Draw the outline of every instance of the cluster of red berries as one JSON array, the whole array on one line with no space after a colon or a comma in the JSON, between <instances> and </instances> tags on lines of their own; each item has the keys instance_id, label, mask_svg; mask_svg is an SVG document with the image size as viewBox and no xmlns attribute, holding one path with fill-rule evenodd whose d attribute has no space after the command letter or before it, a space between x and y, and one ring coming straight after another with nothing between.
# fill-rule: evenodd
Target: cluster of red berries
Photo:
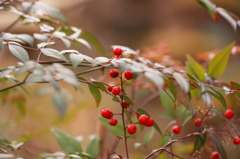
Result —
<instances>
[{"instance_id":1,"label":"cluster of red berries","mask_svg":"<svg viewBox=\"0 0 240 159\"><path fill-rule=\"evenodd\" d=\"M109 124L113 126L115 126L118 122L118 120L114 118L112 118L113 116L113 112L110 110L106 109L102 109L101 113L102 117L107 118L105 119L109 119Z\"/></svg>"},{"instance_id":2,"label":"cluster of red berries","mask_svg":"<svg viewBox=\"0 0 240 159\"><path fill-rule=\"evenodd\" d=\"M154 125L154 120L148 116L143 114L144 115L140 115L138 118L139 125L140 124L147 126L145 127L150 127ZM132 134L136 133L137 129L136 125L132 124L130 124L129 126L128 124L127 130L129 134Z\"/></svg>"}]
</instances>

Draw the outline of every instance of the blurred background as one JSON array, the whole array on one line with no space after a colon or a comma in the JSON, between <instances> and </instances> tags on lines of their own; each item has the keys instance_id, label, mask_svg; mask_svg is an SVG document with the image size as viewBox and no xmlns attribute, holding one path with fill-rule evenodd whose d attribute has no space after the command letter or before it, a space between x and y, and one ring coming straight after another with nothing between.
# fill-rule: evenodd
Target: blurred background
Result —
<instances>
[{"instance_id":1,"label":"blurred background","mask_svg":"<svg viewBox=\"0 0 240 159\"><path fill-rule=\"evenodd\" d=\"M135 50L139 49L143 51L150 47L159 47L165 50L175 59L179 60L183 65L185 62L188 53L195 58L197 54L217 49L222 49L236 39L239 46L240 35L240 31L234 32L230 25L225 19L220 17L219 22L215 23L205 9L200 6L195 0L187 0L185 1L173 0L162 1L158 0L70 0L66 1L50 0L41 0L50 6L60 9L69 21L70 25L78 27L91 33L97 38L104 47L107 54L111 56L111 45L121 45L129 47ZM0 115L0 136L5 137L12 140L21 138L32 141L25 145L37 153L44 152L53 152L60 149L49 130L50 127L57 127L74 136L83 136L83 147L89 143L88 136L99 132L98 125L96 118L99 116L101 108L110 108L114 111L119 111L118 107L115 107L116 103L112 102L110 97L104 95L103 100L97 110L95 107L95 102L87 89L76 92L66 84L62 82L62 86L66 86L77 97L74 102L71 102L65 119L59 120L58 115L48 96L38 97L36 95L37 86L31 86L29 94L24 93L24 97L27 98L25 115L22 115L15 107L10 104L1 106ZM231 80L239 81L240 77L237 69L239 66L240 55L231 56L226 72L219 78L227 82ZM163 110L158 99L155 99L143 108L152 113L160 127L164 129L166 120L158 116ZM240 17L240 0L212 0L218 7L222 7L232 12ZM17 59L10 54L6 47L0 53L0 69L10 65L16 65ZM23 33L31 34L35 32L40 32L38 28L31 25L23 26L20 22L8 31L15 34ZM1 21L0 30L3 30L19 16L13 13L8 13L0 12ZM82 53L94 57L99 56L98 52L94 50L89 50L83 47L77 48ZM148 92L137 92L136 103L140 103ZM130 146L133 158L143 158L139 153L135 153L133 146ZM123 146L121 142L116 151L120 154L124 154ZM101 74L99 72L88 75L96 80ZM146 154L150 151L140 147L138 151ZM60 44L54 46L59 50L65 48ZM156 148L158 143L152 142L151 148ZM233 155L229 149L228 157L234 159ZM193 123L188 124L190 131ZM141 135L136 139L141 141ZM114 136L107 132L114 140ZM187 133L188 129L186 129L183 133ZM160 137L155 134L157 140ZM110 147L113 143L109 141ZM27 155L26 158L32 158ZM36 57L33 53L31 56Z\"/></svg>"}]
</instances>

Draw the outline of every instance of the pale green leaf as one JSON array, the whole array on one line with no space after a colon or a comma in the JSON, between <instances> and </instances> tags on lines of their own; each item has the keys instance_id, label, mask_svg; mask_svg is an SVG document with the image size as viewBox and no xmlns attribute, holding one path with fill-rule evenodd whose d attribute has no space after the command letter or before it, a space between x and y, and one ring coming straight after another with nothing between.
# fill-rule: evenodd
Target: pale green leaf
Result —
<instances>
[{"instance_id":1,"label":"pale green leaf","mask_svg":"<svg viewBox=\"0 0 240 159\"><path fill-rule=\"evenodd\" d=\"M22 61L24 62L29 61L29 57L27 51L23 48L19 46L15 45L8 45L9 47L9 49L11 53Z\"/></svg>"}]
</instances>

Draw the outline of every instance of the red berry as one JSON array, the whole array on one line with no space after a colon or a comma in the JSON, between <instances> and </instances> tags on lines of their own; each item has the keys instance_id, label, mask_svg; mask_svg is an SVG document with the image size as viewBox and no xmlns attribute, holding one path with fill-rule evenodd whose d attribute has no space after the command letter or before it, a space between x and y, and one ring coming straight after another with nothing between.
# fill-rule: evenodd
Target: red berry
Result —
<instances>
[{"instance_id":1,"label":"red berry","mask_svg":"<svg viewBox=\"0 0 240 159\"><path fill-rule=\"evenodd\" d=\"M110 86L107 86L107 89L110 93L112 90L112 89L116 86L112 85L108 85Z\"/></svg>"},{"instance_id":2,"label":"red berry","mask_svg":"<svg viewBox=\"0 0 240 159\"><path fill-rule=\"evenodd\" d=\"M131 105L129 104L123 100L121 103L121 106L126 109L127 108Z\"/></svg>"},{"instance_id":3,"label":"red berry","mask_svg":"<svg viewBox=\"0 0 240 159\"><path fill-rule=\"evenodd\" d=\"M123 50L121 48L117 47L113 49L113 51L114 55L118 56L122 55Z\"/></svg>"},{"instance_id":4,"label":"red berry","mask_svg":"<svg viewBox=\"0 0 240 159\"><path fill-rule=\"evenodd\" d=\"M131 70L127 70L124 72L124 76L127 80L131 80L132 79L134 74L133 73Z\"/></svg>"},{"instance_id":5,"label":"red berry","mask_svg":"<svg viewBox=\"0 0 240 159\"><path fill-rule=\"evenodd\" d=\"M172 129L172 130L175 134L179 134L181 132L181 128L180 127L176 125L177 126L173 126Z\"/></svg>"},{"instance_id":6,"label":"red berry","mask_svg":"<svg viewBox=\"0 0 240 159\"><path fill-rule=\"evenodd\" d=\"M118 120L114 118L112 118L109 120L109 124L113 126L115 126L118 122Z\"/></svg>"},{"instance_id":7,"label":"red berry","mask_svg":"<svg viewBox=\"0 0 240 159\"><path fill-rule=\"evenodd\" d=\"M237 135L235 138L234 136L233 143L237 145L238 144L240 144L240 139Z\"/></svg>"},{"instance_id":8,"label":"red berry","mask_svg":"<svg viewBox=\"0 0 240 159\"><path fill-rule=\"evenodd\" d=\"M155 121L151 118L149 118L148 123L145 124L145 126L149 127L153 126L154 122Z\"/></svg>"},{"instance_id":9,"label":"red berry","mask_svg":"<svg viewBox=\"0 0 240 159\"><path fill-rule=\"evenodd\" d=\"M234 117L234 113L233 110L229 109L227 109L225 115L226 118L231 119Z\"/></svg>"},{"instance_id":10,"label":"red berry","mask_svg":"<svg viewBox=\"0 0 240 159\"><path fill-rule=\"evenodd\" d=\"M129 124L131 125L128 125L127 129L129 134L133 134L137 131L137 127L133 124Z\"/></svg>"},{"instance_id":11,"label":"red berry","mask_svg":"<svg viewBox=\"0 0 240 159\"><path fill-rule=\"evenodd\" d=\"M212 153L212 159L219 159L219 155L220 156L218 152L216 151Z\"/></svg>"},{"instance_id":12,"label":"red berry","mask_svg":"<svg viewBox=\"0 0 240 159\"><path fill-rule=\"evenodd\" d=\"M198 119L195 119L195 126L197 126L197 127L201 125L201 121L202 122L200 118L196 118Z\"/></svg>"},{"instance_id":13,"label":"red berry","mask_svg":"<svg viewBox=\"0 0 240 159\"><path fill-rule=\"evenodd\" d=\"M138 118L139 123L144 125L148 123L149 119L150 118L146 115L140 115Z\"/></svg>"},{"instance_id":14,"label":"red berry","mask_svg":"<svg viewBox=\"0 0 240 159\"><path fill-rule=\"evenodd\" d=\"M114 69L112 69L109 73L109 75L113 78L117 78L119 75L119 71Z\"/></svg>"},{"instance_id":15,"label":"red berry","mask_svg":"<svg viewBox=\"0 0 240 159\"><path fill-rule=\"evenodd\" d=\"M112 94L115 95L119 95L121 91L121 88L119 87L114 87L112 90Z\"/></svg>"},{"instance_id":16,"label":"red berry","mask_svg":"<svg viewBox=\"0 0 240 159\"><path fill-rule=\"evenodd\" d=\"M107 109L102 109L101 113L102 117L103 117L107 119L108 119L112 118L113 114L112 111L111 111Z\"/></svg>"}]
</instances>

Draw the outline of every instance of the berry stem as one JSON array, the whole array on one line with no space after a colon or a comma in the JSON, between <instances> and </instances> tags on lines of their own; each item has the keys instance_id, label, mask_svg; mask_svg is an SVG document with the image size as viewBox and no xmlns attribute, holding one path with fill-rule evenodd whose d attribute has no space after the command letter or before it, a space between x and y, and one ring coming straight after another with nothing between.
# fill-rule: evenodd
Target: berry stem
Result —
<instances>
[{"instance_id":1,"label":"berry stem","mask_svg":"<svg viewBox=\"0 0 240 159\"><path fill-rule=\"evenodd\" d=\"M127 142L127 138L126 131L125 127L126 127L125 123L124 114L124 108L125 107L121 106L122 110L122 113L121 113L123 125L124 137L125 146L127 159L129 159L128 147ZM122 73L120 73L120 77L121 87L121 94L123 95L120 95L121 103L123 102L123 97L124 91L123 93L124 88L123 90L123 84Z\"/></svg>"}]
</instances>

